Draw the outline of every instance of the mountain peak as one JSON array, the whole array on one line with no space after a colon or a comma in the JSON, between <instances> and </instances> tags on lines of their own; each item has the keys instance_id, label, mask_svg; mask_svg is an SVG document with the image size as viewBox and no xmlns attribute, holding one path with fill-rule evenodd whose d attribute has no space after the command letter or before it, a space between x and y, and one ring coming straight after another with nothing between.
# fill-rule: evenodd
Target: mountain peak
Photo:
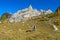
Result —
<instances>
[{"instance_id":1,"label":"mountain peak","mask_svg":"<svg viewBox=\"0 0 60 40\"><path fill-rule=\"evenodd\" d=\"M52 13L52 10L48 9L48 12Z\"/></svg>"},{"instance_id":2,"label":"mountain peak","mask_svg":"<svg viewBox=\"0 0 60 40\"><path fill-rule=\"evenodd\" d=\"M29 9L33 10L31 9L33 9L31 5L30 4Z\"/></svg>"}]
</instances>

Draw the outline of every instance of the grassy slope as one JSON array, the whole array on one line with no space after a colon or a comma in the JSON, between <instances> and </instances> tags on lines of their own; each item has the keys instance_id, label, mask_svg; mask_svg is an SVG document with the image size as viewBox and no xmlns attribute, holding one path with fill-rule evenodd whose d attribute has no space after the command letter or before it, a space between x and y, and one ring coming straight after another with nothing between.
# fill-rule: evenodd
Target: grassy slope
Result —
<instances>
[{"instance_id":1,"label":"grassy slope","mask_svg":"<svg viewBox=\"0 0 60 40\"><path fill-rule=\"evenodd\" d=\"M58 31L54 31L54 28L46 21L40 21L40 20L39 16L38 18L27 20L29 21L21 21L21 22L13 23L5 22L0 24L0 40L60 40L60 27L58 25L59 30ZM34 25L38 26L36 27L36 31L32 32L26 32L26 30L31 30L31 26L33 26ZM49 19L54 21L56 20L54 19L58 17L52 17L54 18ZM24 24L22 23L23 22L24 22ZM51 22L52 22L53 21L51 21Z\"/></svg>"}]
</instances>

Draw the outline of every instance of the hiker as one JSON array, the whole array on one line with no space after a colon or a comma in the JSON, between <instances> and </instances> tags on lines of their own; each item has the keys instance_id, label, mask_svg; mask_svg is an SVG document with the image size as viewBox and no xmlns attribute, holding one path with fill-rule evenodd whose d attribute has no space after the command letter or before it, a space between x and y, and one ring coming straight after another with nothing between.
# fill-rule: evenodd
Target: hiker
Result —
<instances>
[{"instance_id":1,"label":"hiker","mask_svg":"<svg viewBox=\"0 0 60 40\"><path fill-rule=\"evenodd\" d=\"M35 31L36 30L36 26L34 24L32 27L32 31Z\"/></svg>"}]
</instances>

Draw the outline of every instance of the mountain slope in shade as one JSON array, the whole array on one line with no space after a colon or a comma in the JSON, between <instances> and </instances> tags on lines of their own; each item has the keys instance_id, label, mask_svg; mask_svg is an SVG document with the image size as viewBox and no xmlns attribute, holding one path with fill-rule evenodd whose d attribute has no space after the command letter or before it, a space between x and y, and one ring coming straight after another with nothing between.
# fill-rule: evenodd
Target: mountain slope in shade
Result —
<instances>
[{"instance_id":1,"label":"mountain slope in shade","mask_svg":"<svg viewBox=\"0 0 60 40\"><path fill-rule=\"evenodd\" d=\"M13 15L9 12L5 12L2 16L1 19L5 14L7 19L8 19Z\"/></svg>"}]
</instances>

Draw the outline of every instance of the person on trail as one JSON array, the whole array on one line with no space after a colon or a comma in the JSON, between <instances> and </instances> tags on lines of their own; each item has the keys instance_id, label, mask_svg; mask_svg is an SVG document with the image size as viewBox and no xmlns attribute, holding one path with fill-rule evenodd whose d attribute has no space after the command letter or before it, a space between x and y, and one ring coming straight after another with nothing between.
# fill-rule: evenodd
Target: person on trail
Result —
<instances>
[{"instance_id":1,"label":"person on trail","mask_svg":"<svg viewBox=\"0 0 60 40\"><path fill-rule=\"evenodd\" d=\"M36 26L34 24L32 27L32 31L35 31L36 30Z\"/></svg>"}]
</instances>

